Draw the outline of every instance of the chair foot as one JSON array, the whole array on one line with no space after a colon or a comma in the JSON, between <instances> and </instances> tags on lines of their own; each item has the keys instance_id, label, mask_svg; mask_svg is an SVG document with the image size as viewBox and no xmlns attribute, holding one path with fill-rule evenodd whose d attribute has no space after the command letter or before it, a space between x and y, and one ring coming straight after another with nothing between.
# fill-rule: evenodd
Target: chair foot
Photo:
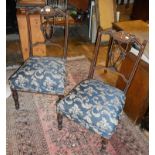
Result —
<instances>
[{"instance_id":1,"label":"chair foot","mask_svg":"<svg viewBox=\"0 0 155 155\"><path fill-rule=\"evenodd\" d=\"M58 129L61 130L62 128L63 116L62 114L58 113L57 116L58 125Z\"/></svg>"},{"instance_id":2,"label":"chair foot","mask_svg":"<svg viewBox=\"0 0 155 155\"><path fill-rule=\"evenodd\" d=\"M59 95L58 97L58 101L57 99L56 104L58 104L61 99L64 98L64 95Z\"/></svg>"},{"instance_id":3,"label":"chair foot","mask_svg":"<svg viewBox=\"0 0 155 155\"><path fill-rule=\"evenodd\" d=\"M104 151L105 153L108 142L108 140L102 137L101 140L102 138L101 147L100 151L103 152Z\"/></svg>"},{"instance_id":4,"label":"chair foot","mask_svg":"<svg viewBox=\"0 0 155 155\"><path fill-rule=\"evenodd\" d=\"M11 88L13 98L15 103L15 107L17 111L19 109L19 105L18 96L17 90L12 90Z\"/></svg>"}]
</instances>

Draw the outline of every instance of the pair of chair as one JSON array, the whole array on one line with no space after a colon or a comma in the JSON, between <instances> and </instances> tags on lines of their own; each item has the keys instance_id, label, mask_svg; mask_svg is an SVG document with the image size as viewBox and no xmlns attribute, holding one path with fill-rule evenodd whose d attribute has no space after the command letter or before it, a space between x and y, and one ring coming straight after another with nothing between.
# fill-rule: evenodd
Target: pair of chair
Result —
<instances>
[{"instance_id":1,"label":"pair of chair","mask_svg":"<svg viewBox=\"0 0 155 155\"><path fill-rule=\"evenodd\" d=\"M87 79L81 82L74 88L67 94L69 95L64 96L65 80L65 65L67 53L67 37L65 37L65 43L64 53L65 57L61 59L59 58L41 57L37 57L31 56L9 79L13 97L15 101L16 109L20 109L19 108L18 96L17 91L27 91L39 93L57 94L60 98L57 103L57 112L58 128L62 130L62 121L63 115L89 129L101 135L102 139L102 149L104 149L108 139L110 139L112 135L115 131L125 103L125 96L128 90L137 68L146 45L146 40L141 44L135 36L128 33L122 31L116 32L112 30L104 31L99 27L93 58L90 68L89 74ZM117 88L99 80L93 79L94 72L96 68L105 70L104 72L110 71L114 72L123 79L126 84L123 91ZM130 73L129 73L127 77L120 72L119 68L123 60L124 62L127 55L131 54L130 51L133 46L138 48L139 53ZM111 37L110 38L108 47L107 60L105 66L98 66L96 65L99 49L100 49L101 39L103 35L107 35ZM65 35L68 36L68 25L66 21L65 31ZM30 36L30 52L32 56L32 54L31 34ZM67 21L67 17L66 13L62 15ZM56 12L52 9L52 13ZM30 25L28 25L28 26L30 30Z\"/></svg>"}]
</instances>

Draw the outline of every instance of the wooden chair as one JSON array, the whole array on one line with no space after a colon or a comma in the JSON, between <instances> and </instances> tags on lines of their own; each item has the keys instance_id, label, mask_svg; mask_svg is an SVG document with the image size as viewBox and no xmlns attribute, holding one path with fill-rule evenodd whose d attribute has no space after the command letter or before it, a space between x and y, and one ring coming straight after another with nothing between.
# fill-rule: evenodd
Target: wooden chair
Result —
<instances>
[{"instance_id":1,"label":"wooden chair","mask_svg":"<svg viewBox=\"0 0 155 155\"><path fill-rule=\"evenodd\" d=\"M48 8L42 8L36 7L38 8L28 9L26 13L28 27L29 37L29 46L30 56L24 63L9 79L10 86L15 103L16 110L17 109L19 109L18 93L16 92L21 91L36 93L55 94L61 96L64 94L65 83L66 77L66 71L65 67L67 54L68 36L68 13L61 10L57 8L55 9L51 8L47 10L44 10ZM32 43L31 25L29 16L35 12L37 11L38 12L39 11L41 16L39 17L43 20L47 20L46 19L42 19L43 17L47 16L54 20L56 17L61 15L62 16L60 17L65 19L64 28L64 43L63 47L58 44L51 42L53 40L47 40L46 37L44 42L42 42ZM48 44L50 43L59 47L64 50L63 51L63 57L59 58L57 57L46 57L33 56L33 47L34 47L41 44ZM54 21L50 26L55 28ZM41 25L41 29L42 27L44 25ZM52 35L54 32L53 30Z\"/></svg>"},{"instance_id":2,"label":"wooden chair","mask_svg":"<svg viewBox=\"0 0 155 155\"><path fill-rule=\"evenodd\" d=\"M124 31L116 32L112 30L104 31L100 28L99 29L97 39L95 47L94 54L90 69L89 74L87 79L81 82L76 86L62 99L57 103L57 113L58 127L61 131L62 127L62 121L63 115L76 122L80 124L86 128L95 132L102 136L102 146L101 150L105 148L108 140L109 140L116 130L117 125L125 104L126 94L131 84L133 78L136 71L142 55L147 42L140 43L135 36L125 32ZM94 73L95 69L101 69L115 73L122 78L126 85L123 90L121 90L110 84L93 78ZM97 59L102 35L109 35L110 37L107 57L108 61L107 61L105 66L96 66ZM127 77L124 76L123 73L120 73L118 68L128 55L132 53L130 51L132 47L136 47L138 49L138 53L137 58L132 67L131 72L129 72Z\"/></svg>"},{"instance_id":3,"label":"wooden chair","mask_svg":"<svg viewBox=\"0 0 155 155\"><path fill-rule=\"evenodd\" d=\"M112 28L112 23L116 21L116 4L115 0L97 0L96 3L97 3L96 5L97 9L96 7L97 19L99 24L104 30L110 28L108 29Z\"/></svg>"},{"instance_id":4,"label":"wooden chair","mask_svg":"<svg viewBox=\"0 0 155 155\"><path fill-rule=\"evenodd\" d=\"M96 7L97 5L96 11L97 9L96 13L98 24L97 28L99 26L100 26L104 29L102 30L112 29L112 25L115 21L116 23L116 1L114 0L97 0L96 3L97 3ZM105 45L109 40L109 36L107 35L103 35L102 38L102 43L104 40Z\"/></svg>"}]
</instances>

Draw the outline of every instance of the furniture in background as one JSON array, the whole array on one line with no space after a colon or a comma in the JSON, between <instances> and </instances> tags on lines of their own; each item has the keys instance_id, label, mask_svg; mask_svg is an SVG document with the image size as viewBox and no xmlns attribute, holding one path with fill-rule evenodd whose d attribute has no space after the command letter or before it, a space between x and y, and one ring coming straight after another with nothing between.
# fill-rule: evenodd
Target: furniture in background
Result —
<instances>
[{"instance_id":1,"label":"furniture in background","mask_svg":"<svg viewBox=\"0 0 155 155\"><path fill-rule=\"evenodd\" d=\"M29 53L28 36L28 32L26 14L26 9L29 8L39 7L43 7L46 5L50 5L51 7L53 2L53 5L57 4L57 0L47 0L49 1L41 0L18 0L16 5L17 11L17 16L18 26L21 44L21 48L22 54L24 61L29 57ZM44 37L41 31L40 27L41 21L39 13L35 13L30 15L30 19L32 38L32 42L42 42L44 41ZM84 10L88 8L88 0L78 1L73 0L69 0L68 3L72 5L73 5L79 9L84 9ZM34 55L41 56L46 56L46 46L43 44L33 48ZM69 25L76 24L76 22L70 15L68 18ZM63 4L65 3L66 4L61 6L59 5L57 6L61 8L64 6L65 9L66 7L67 0L61 0L60 0L61 4ZM64 3L62 2L64 1Z\"/></svg>"},{"instance_id":2,"label":"furniture in background","mask_svg":"<svg viewBox=\"0 0 155 155\"><path fill-rule=\"evenodd\" d=\"M54 8L59 8L63 10L66 10L67 8L67 3L68 5L67 1L69 0L47 0L47 5L49 5Z\"/></svg>"},{"instance_id":3,"label":"furniture in background","mask_svg":"<svg viewBox=\"0 0 155 155\"><path fill-rule=\"evenodd\" d=\"M133 8L132 11L130 19L131 17L131 20L139 20L148 21L149 19L149 0L134 0Z\"/></svg>"},{"instance_id":4,"label":"furniture in background","mask_svg":"<svg viewBox=\"0 0 155 155\"><path fill-rule=\"evenodd\" d=\"M68 0L68 4L75 6L76 8L80 10L85 11L88 9L89 4L89 0L77 0L79 1L75 0Z\"/></svg>"},{"instance_id":5,"label":"furniture in background","mask_svg":"<svg viewBox=\"0 0 155 155\"><path fill-rule=\"evenodd\" d=\"M67 3L72 5L79 9L83 10L84 11L88 9L89 1L90 0L77 0L79 1L75 0L18 0L17 3L23 5L28 5L26 6L32 5L30 6L34 6L38 5L37 6L41 5L42 6L49 5L53 4L55 6L59 4L61 5L62 4L63 6L64 2L66 6Z\"/></svg>"},{"instance_id":6,"label":"furniture in background","mask_svg":"<svg viewBox=\"0 0 155 155\"><path fill-rule=\"evenodd\" d=\"M32 5L30 6L45 6L46 4L46 0L17 0L17 4L19 5L28 6Z\"/></svg>"},{"instance_id":7,"label":"furniture in background","mask_svg":"<svg viewBox=\"0 0 155 155\"><path fill-rule=\"evenodd\" d=\"M115 0L98 0L97 3L98 16L99 24L103 29L112 28L112 23L115 22L116 5L116 4Z\"/></svg>"},{"instance_id":8,"label":"furniture in background","mask_svg":"<svg viewBox=\"0 0 155 155\"><path fill-rule=\"evenodd\" d=\"M115 32L111 30L107 31L102 31L104 30L100 29L99 30L93 58L90 69L89 74L87 79L81 82L74 88L63 98L58 101L57 106L57 110L58 128L62 130L62 123L63 115L76 122L80 124L86 128L95 132L102 136L102 146L101 150L105 148L107 142L115 131L120 117L124 107L125 103L126 94L132 82L132 80L136 71L142 55L146 44L146 40L141 44L135 36L125 32ZM116 74L121 77L122 81L124 81L125 85L123 89L121 90L105 82L99 80L93 79L95 69L101 69L106 70L105 74L108 74L109 71ZM96 66L97 59L100 46L101 40L102 35L110 35L107 59L108 60L105 66L102 65ZM134 62L130 71L128 71L128 75L123 75L119 70L122 60L124 63L126 56L133 54L130 52L131 48L136 45L140 48L139 49L138 56L136 57L136 61Z\"/></svg>"},{"instance_id":9,"label":"furniture in background","mask_svg":"<svg viewBox=\"0 0 155 155\"><path fill-rule=\"evenodd\" d=\"M21 46L21 50L23 58L24 61L28 59L29 57L30 50L29 47L29 37L28 26L27 28L28 23L27 19L26 14L27 7L21 7L17 8L17 15L18 27L20 39ZM41 42L45 41L43 34L41 31L40 26L41 23L40 18L40 14L37 12L34 14L29 15L31 28L32 37L32 41L33 43L37 42ZM33 52L33 54L37 56L46 56L46 47L44 43L32 48Z\"/></svg>"},{"instance_id":10,"label":"furniture in background","mask_svg":"<svg viewBox=\"0 0 155 155\"><path fill-rule=\"evenodd\" d=\"M45 0L31 1L33 0L21 0L19 1L18 1L16 6L17 8L17 16L18 26L20 38L21 44L21 48L22 54L24 61L28 58L29 58L29 52L30 54L29 47L28 32L27 21L28 23L26 16L26 10L29 8L42 7L46 5ZM45 40L45 39L42 32L40 28L41 22L41 20L39 12L35 12L34 14L29 15L30 19L31 30L32 36L32 43L39 42L44 42ZM41 44L33 48L33 54L37 56L46 56L46 48L45 44Z\"/></svg>"},{"instance_id":11,"label":"furniture in background","mask_svg":"<svg viewBox=\"0 0 155 155\"><path fill-rule=\"evenodd\" d=\"M93 30L90 30L94 37L95 35L95 38L97 34L97 30L98 26L101 26L104 30L108 29L112 29L112 23L116 21L116 15L115 17L116 11L116 4L115 0L98 0L96 1L95 2L95 7L94 11L95 17L92 15L93 19L92 17L92 25L91 29ZM102 39L105 43L108 42L109 38L109 36L103 36ZM95 30L94 31L94 26L97 29Z\"/></svg>"},{"instance_id":12,"label":"furniture in background","mask_svg":"<svg viewBox=\"0 0 155 155\"><path fill-rule=\"evenodd\" d=\"M52 7L48 7L40 8L36 7L38 8L27 8L26 13L25 11L26 16L28 32L28 37L29 53L29 57L24 63L9 79L10 86L15 103L16 110L17 109L19 109L18 93L16 92L21 91L36 93L57 94L60 98L63 94L64 96L64 92L66 77L66 71L65 67L67 55L68 35L68 13L65 11L60 10L59 8L53 9ZM35 15L35 12L39 12L40 16L40 19L44 18L45 22L40 25L44 30L45 35L47 33L45 25L47 16L48 16L48 20L50 18L53 22L47 24L50 24L52 30L55 29L55 19L57 16L63 18L64 18L65 22L63 26L64 26L64 43L63 47L57 43L53 43L50 39L52 38L53 34L56 31L51 31L51 37L49 38L45 38L45 41L41 42L36 42L34 43L33 37L38 33L34 34L34 31L31 31L32 26L31 17L30 19L31 14ZM47 43L51 43L51 44L61 48L61 51L63 48L63 56L62 58L54 57L50 57L34 56L33 46L34 47L39 46Z\"/></svg>"},{"instance_id":13,"label":"furniture in background","mask_svg":"<svg viewBox=\"0 0 155 155\"><path fill-rule=\"evenodd\" d=\"M90 19L89 24L89 38L91 38L92 43L95 43L97 34L97 29L100 25L104 30L107 29L111 29L112 27L112 23L116 21L116 16L115 18L116 10L116 4L115 0L98 0L94 1L91 1ZM109 39L107 36L103 36L103 40L106 41L110 40Z\"/></svg>"},{"instance_id":14,"label":"furniture in background","mask_svg":"<svg viewBox=\"0 0 155 155\"><path fill-rule=\"evenodd\" d=\"M149 42L148 42L145 49L144 53L140 62L136 73L131 86L127 94L126 103L124 110L131 119L136 123L140 123L142 120L148 108L149 104ZM134 20L132 21L127 21L115 23L113 23L113 28L119 31L123 30L136 35L140 40L141 41L145 39L145 40L149 41L149 28L148 24L143 21L139 20ZM131 51L135 54L128 57L127 61L123 62L122 66L121 64L121 69L124 74L128 74L128 72L131 66L131 63L136 60L135 59L136 50L134 49ZM118 78L117 86L121 88L123 85L123 83Z\"/></svg>"}]
</instances>

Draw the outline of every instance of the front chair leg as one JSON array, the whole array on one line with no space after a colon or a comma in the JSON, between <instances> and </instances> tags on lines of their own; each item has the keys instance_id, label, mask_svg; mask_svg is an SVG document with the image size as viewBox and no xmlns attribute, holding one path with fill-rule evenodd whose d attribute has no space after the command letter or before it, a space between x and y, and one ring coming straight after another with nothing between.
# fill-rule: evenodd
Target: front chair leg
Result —
<instances>
[{"instance_id":1,"label":"front chair leg","mask_svg":"<svg viewBox=\"0 0 155 155\"><path fill-rule=\"evenodd\" d=\"M11 89L13 98L15 103L15 107L17 111L19 109L19 105L18 96L17 90L15 90Z\"/></svg>"},{"instance_id":2,"label":"front chair leg","mask_svg":"<svg viewBox=\"0 0 155 155\"><path fill-rule=\"evenodd\" d=\"M63 115L61 113L57 112L57 117L58 125L58 129L61 130L62 129ZM64 98L64 95L60 95L59 94L58 99L56 103L56 105L59 103L62 98Z\"/></svg>"},{"instance_id":3,"label":"front chair leg","mask_svg":"<svg viewBox=\"0 0 155 155\"><path fill-rule=\"evenodd\" d=\"M101 152L106 151L107 143L108 145L108 140L102 137L101 140L102 140L101 145L101 151L100 149Z\"/></svg>"},{"instance_id":4,"label":"front chair leg","mask_svg":"<svg viewBox=\"0 0 155 155\"><path fill-rule=\"evenodd\" d=\"M58 129L61 130L62 128L63 116L62 114L58 113L57 112L57 117L58 125Z\"/></svg>"}]
</instances>

